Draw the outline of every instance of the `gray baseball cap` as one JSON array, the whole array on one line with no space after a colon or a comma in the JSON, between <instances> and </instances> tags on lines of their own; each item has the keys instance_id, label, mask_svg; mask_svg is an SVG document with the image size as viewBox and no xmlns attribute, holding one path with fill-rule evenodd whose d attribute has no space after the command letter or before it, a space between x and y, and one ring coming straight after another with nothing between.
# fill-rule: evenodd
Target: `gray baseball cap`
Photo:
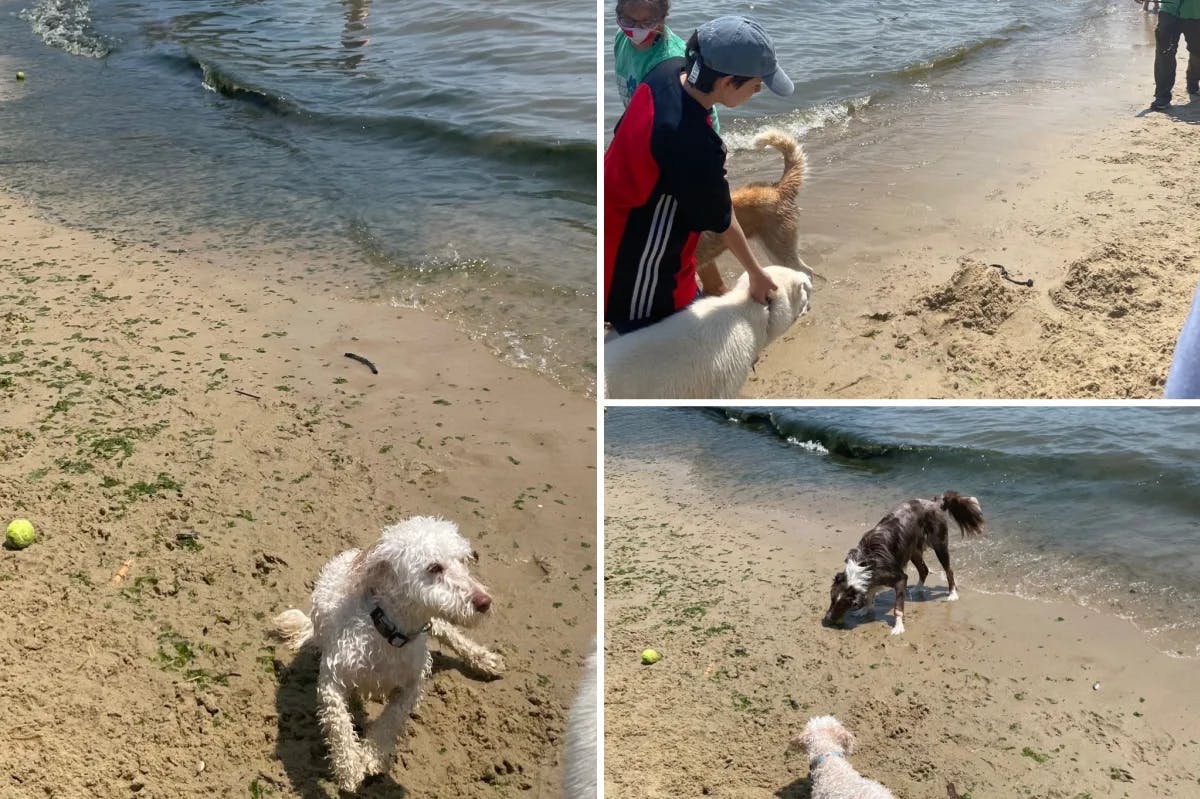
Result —
<instances>
[{"instance_id":1,"label":"gray baseball cap","mask_svg":"<svg viewBox=\"0 0 1200 799\"><path fill-rule=\"evenodd\" d=\"M765 85L775 94L785 96L792 94L794 87L793 82L777 64L773 42L759 23L752 19L740 16L723 16L701 25L696 32L703 64L713 70L727 75L762 78Z\"/></svg>"}]
</instances>

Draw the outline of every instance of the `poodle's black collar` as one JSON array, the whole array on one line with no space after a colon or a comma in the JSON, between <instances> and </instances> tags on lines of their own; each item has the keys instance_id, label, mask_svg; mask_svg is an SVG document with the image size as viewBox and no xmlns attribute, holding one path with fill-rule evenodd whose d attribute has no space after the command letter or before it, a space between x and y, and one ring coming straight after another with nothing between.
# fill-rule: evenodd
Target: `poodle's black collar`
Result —
<instances>
[{"instance_id":1,"label":"poodle's black collar","mask_svg":"<svg viewBox=\"0 0 1200 799\"><path fill-rule=\"evenodd\" d=\"M398 648L405 646L413 639L430 631L432 626L432 619L419 630L411 635L406 635L391 621L380 606L376 605L370 613L371 619L377 631L391 645Z\"/></svg>"}]
</instances>

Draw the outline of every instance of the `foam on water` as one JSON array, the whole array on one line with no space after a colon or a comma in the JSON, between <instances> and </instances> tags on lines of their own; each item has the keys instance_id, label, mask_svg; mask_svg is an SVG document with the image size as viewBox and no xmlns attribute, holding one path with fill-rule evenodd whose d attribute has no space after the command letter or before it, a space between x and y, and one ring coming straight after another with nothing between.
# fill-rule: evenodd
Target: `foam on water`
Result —
<instances>
[{"instance_id":1,"label":"foam on water","mask_svg":"<svg viewBox=\"0 0 1200 799\"><path fill-rule=\"evenodd\" d=\"M88 0L39 0L33 7L20 12L19 17L29 22L34 32L48 45L76 55L94 58L105 58L112 50L110 44L94 30L92 16L92 10Z\"/></svg>"},{"instance_id":2,"label":"foam on water","mask_svg":"<svg viewBox=\"0 0 1200 799\"><path fill-rule=\"evenodd\" d=\"M787 437L787 442L792 445L803 450L823 455L827 455L830 452L818 442L809 440L801 440L794 437Z\"/></svg>"},{"instance_id":3,"label":"foam on water","mask_svg":"<svg viewBox=\"0 0 1200 799\"><path fill-rule=\"evenodd\" d=\"M797 110L763 120L757 120L749 124L736 120L722 128L722 138L730 153L754 150L756 137L768 128L782 129L800 140L813 131L848 126L855 115L871 105L872 97L868 95L838 102L825 103Z\"/></svg>"}]
</instances>

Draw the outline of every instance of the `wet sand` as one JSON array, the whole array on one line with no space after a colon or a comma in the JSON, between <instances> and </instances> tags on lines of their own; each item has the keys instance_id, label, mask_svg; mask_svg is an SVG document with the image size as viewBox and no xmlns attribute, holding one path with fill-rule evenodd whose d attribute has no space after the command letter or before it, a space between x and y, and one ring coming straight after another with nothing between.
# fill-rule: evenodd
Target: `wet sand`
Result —
<instances>
[{"instance_id":1,"label":"wet sand","mask_svg":"<svg viewBox=\"0 0 1200 799\"><path fill-rule=\"evenodd\" d=\"M530 372L509 368L446 322L417 310L349 300L307 287L303 279L250 280L231 263L214 263L202 252L164 251L48 224L17 201L0 198L0 517L32 519L41 538L27 550L0 550L0 683L1 795L25 797L335 796L314 711L315 657L292 653L267 636L271 617L290 606L305 608L319 568L337 552L373 542L382 526L413 514L440 514L457 521L481 554L477 573L495 595L494 615L469 634L503 652L509 673L492 683L468 673L452 654L435 656L435 672L390 774L365 786L359 796L559 796L560 754L567 710L595 627L595 403ZM380 373L343 356L348 351L371 359Z\"/></svg>"},{"instance_id":2,"label":"wet sand","mask_svg":"<svg viewBox=\"0 0 1200 799\"><path fill-rule=\"evenodd\" d=\"M731 504L699 492L678 466L632 464L609 457L605 467L606 777L609 797L717 796L804 799L812 794L803 754L786 754L787 742L811 716L834 713L857 735L858 751L849 758L860 772L887 785L898 797L944 797L948 781L964 796L1096 797L1195 796L1200 788L1200 696L1189 690L1196 661L1168 657L1153 648L1133 626L1076 605L983 594L960 584L961 601L946 603L944 575L932 569L928 599L909 598L904 635L891 636L891 594L880 596L874 621L850 620L844 631L819 624L828 605L830 582L845 554L882 510L841 505L796 507L792 513ZM664 657L652 666L642 666L638 653L650 646Z\"/></svg>"},{"instance_id":3,"label":"wet sand","mask_svg":"<svg viewBox=\"0 0 1200 799\"><path fill-rule=\"evenodd\" d=\"M1200 100L1184 93L1182 59L1172 114L1149 113L1152 24L1148 19L1129 47L1092 66L1087 92L1071 86L1037 92L934 99L901 110L868 109L843 132L815 135L806 142L811 167L801 194L800 253L820 275L811 313L761 358L742 396L790 398L1160 398L1175 341L1200 276L1194 233L1200 225L1200 191L1192 177L1200 167ZM778 155L737 153L730 160L731 183L778 178ZM726 255L721 268L730 279L741 270Z\"/></svg>"}]
</instances>

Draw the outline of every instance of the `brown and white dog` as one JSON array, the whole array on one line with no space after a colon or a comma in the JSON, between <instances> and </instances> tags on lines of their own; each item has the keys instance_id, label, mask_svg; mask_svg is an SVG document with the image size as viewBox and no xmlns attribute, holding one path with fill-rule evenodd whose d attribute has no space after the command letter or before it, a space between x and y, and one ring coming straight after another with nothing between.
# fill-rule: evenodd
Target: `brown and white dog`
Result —
<instances>
[{"instance_id":1,"label":"brown and white dog","mask_svg":"<svg viewBox=\"0 0 1200 799\"><path fill-rule=\"evenodd\" d=\"M825 624L840 625L846 612L853 608L873 615L874 595L891 587L895 592L893 636L904 632L903 617L907 578L906 569L909 561L916 567L919 577L918 586L922 591L929 571L922 558L925 548L932 548L946 574L949 592L947 601L958 600L954 575L950 565L948 542L948 516L955 520L963 536L981 534L985 524L978 500L949 491L932 500L920 499L909 500L888 514L862 537L858 545L847 554L843 570L835 575L831 589L831 604L823 620Z\"/></svg>"},{"instance_id":2,"label":"brown and white dog","mask_svg":"<svg viewBox=\"0 0 1200 799\"><path fill-rule=\"evenodd\" d=\"M731 196L736 217L747 239L757 238L771 256L771 262L805 272L811 280L814 275L800 257L796 249L799 209L796 203L806 167L806 159L801 145L792 135L780 129L769 129L756 136L755 146L760 149L770 145L780 151L784 159L784 171L779 181L773 184L753 183L734 190ZM719 296L728 291L715 261L726 249L720 235L706 231L700 237L696 252L697 272L704 295Z\"/></svg>"}]
</instances>

